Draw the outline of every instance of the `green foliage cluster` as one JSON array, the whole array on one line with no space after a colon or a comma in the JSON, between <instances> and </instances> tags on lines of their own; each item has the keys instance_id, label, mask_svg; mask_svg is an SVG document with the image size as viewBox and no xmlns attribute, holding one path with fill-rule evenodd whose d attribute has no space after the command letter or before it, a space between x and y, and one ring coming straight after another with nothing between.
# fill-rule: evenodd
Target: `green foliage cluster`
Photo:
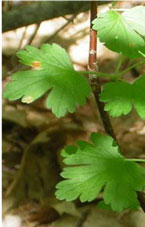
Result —
<instances>
[{"instance_id":1,"label":"green foliage cluster","mask_svg":"<svg viewBox=\"0 0 145 227\"><path fill-rule=\"evenodd\" d=\"M132 160L125 159L120 153L118 147L110 136L105 136L95 133L91 135L91 142L79 141L77 146L69 146L61 152L64 158L64 162L67 166L60 175L66 179L57 185L56 197L61 200L65 198L68 202L79 197L82 202L94 200L102 189L104 189L104 203L110 206L115 211L121 211L127 208L134 209L139 206L137 198L137 191L142 191L145 185L145 172L144 168L137 164ZM57 117L61 117L65 115L67 111L74 113L76 105L84 105L91 92L91 88L86 78L79 72L75 71L68 55L65 50L56 44L43 44L40 49L28 45L25 49L18 51L17 55L20 59L20 62L28 66L32 67L32 69L15 73L12 77L12 81L7 84L4 94L4 98L11 100L16 100L22 98L22 102L26 103L30 103L39 98L48 91L50 92L46 101L46 107L50 108ZM145 57L145 6L137 6L120 14L113 9L101 15L93 21L93 28L98 31L98 36L101 42L111 50L121 53L130 58ZM143 75L137 80L131 84L118 78L118 82L108 82L100 95L100 101L105 102L105 110L109 112L111 116L116 117L129 113L133 106L141 118L145 118L145 75Z\"/></svg>"},{"instance_id":2,"label":"green foliage cluster","mask_svg":"<svg viewBox=\"0 0 145 227\"><path fill-rule=\"evenodd\" d=\"M130 208L134 209L139 205L137 199L136 190L141 191L145 185L145 181L143 175L145 173L145 169L141 167L133 161L127 160L119 153L119 148L115 144L113 140L110 136L104 136L99 134L93 133L91 136L91 143L83 141L78 141L78 147L73 146L69 146L64 150L62 151L62 155L64 158L64 163L70 167L65 167L61 175L62 177L68 179L61 182L57 185L57 189L56 196L60 199L65 199L68 201L74 200L80 196L81 202L91 201L95 199L100 191L104 188L104 200L106 204L111 204L112 209L116 211L121 211L126 208Z\"/></svg>"}]
</instances>

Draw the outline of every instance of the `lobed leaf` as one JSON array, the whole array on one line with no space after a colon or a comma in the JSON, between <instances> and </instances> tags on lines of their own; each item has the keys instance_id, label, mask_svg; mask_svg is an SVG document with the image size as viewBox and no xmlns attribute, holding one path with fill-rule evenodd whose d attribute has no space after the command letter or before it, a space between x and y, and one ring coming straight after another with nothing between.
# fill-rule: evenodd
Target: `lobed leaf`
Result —
<instances>
[{"instance_id":1,"label":"lobed leaf","mask_svg":"<svg viewBox=\"0 0 145 227\"><path fill-rule=\"evenodd\" d=\"M106 47L113 51L121 53L126 56L130 58L134 58L141 57L145 54L145 22L144 24L145 18L145 6L137 6L135 7L127 10L121 14L120 14L114 10L110 10L104 14L100 14L98 18L96 18L93 22L93 29L98 31L97 34L101 42L103 42Z\"/></svg>"},{"instance_id":2,"label":"lobed leaf","mask_svg":"<svg viewBox=\"0 0 145 227\"><path fill-rule=\"evenodd\" d=\"M57 184L56 197L61 200L65 200L70 201L77 199L79 197L81 202L90 201L94 200L98 195L100 191L104 188L104 200L105 204L110 205L114 211L121 211L126 208L130 208L132 209L138 207L139 203L137 199L137 195L136 191L141 191L145 185L145 180L144 178L145 170L133 161L126 160L119 152L119 148L115 145L113 139L109 136L103 136L100 134L93 133L91 136L91 143L83 141L78 142L78 147L69 146L61 153L64 158L64 163L69 166L65 168L61 174L61 176L66 179Z\"/></svg>"},{"instance_id":3,"label":"lobed leaf","mask_svg":"<svg viewBox=\"0 0 145 227\"><path fill-rule=\"evenodd\" d=\"M47 44L43 44L40 50L36 48L31 46L27 46L25 50L18 51L17 55L20 59L20 62L26 65L31 66L33 70L22 71L15 73L12 77L12 82L8 83L4 92L4 98L8 98L10 100L16 100L22 98L22 102L30 103L41 97L44 93L50 90L50 93L46 101L46 106L52 109L52 111L57 117L61 117L65 115L67 111L74 113L76 105L85 105L86 98L90 96L91 89L89 83L87 79L74 70L70 59L65 50L56 44L51 45Z\"/></svg>"},{"instance_id":4,"label":"lobed leaf","mask_svg":"<svg viewBox=\"0 0 145 227\"><path fill-rule=\"evenodd\" d=\"M144 93L145 85L145 75L143 75L137 80L132 84L125 82L120 81L116 82L110 82L105 85L103 91L100 95L100 101L107 103L106 105L105 103L105 110L109 112L112 117L118 117L124 114L124 115L129 113L133 107L135 108L138 114L141 118L145 118L145 91Z\"/></svg>"}]
</instances>

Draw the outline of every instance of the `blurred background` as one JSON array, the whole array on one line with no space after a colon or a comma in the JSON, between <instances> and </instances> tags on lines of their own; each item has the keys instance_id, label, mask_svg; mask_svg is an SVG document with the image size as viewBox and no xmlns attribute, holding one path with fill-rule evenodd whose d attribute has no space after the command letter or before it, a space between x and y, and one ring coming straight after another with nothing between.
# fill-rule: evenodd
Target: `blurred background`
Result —
<instances>
[{"instance_id":1,"label":"blurred background","mask_svg":"<svg viewBox=\"0 0 145 227\"><path fill-rule=\"evenodd\" d=\"M42 98L29 105L16 101L11 102L7 100L2 101L3 114L2 118L3 132L2 146L3 170L3 227L32 227L36 226L53 227L139 227L145 227L145 215L141 210L133 211L126 211L120 214L109 211L101 210L97 208L97 203L102 197L90 203L81 204L79 200L72 202L58 201L55 197L55 185L60 179L60 174L63 164L59 154L62 148L66 145L74 144L79 139L88 140L90 134L95 131L104 132L101 120L92 96L85 106L77 108L75 113L71 114L68 113L65 117L58 119L52 114L50 110L45 108L45 95ZM10 80L12 74L19 70L25 70L27 67L20 64L16 56L17 50L25 48L26 45L32 45L38 47L43 43L56 43L64 47L69 54L76 70L87 70L88 61L89 39L89 27L90 23L89 12L90 2L60 1L2 1L2 12L3 16L2 27L2 72L2 81L3 89ZM134 110L129 115L118 118L110 118L123 152L126 157L141 158L145 158L145 122L138 117ZM120 55L105 48L98 40L98 61L100 72L113 73ZM124 76L129 81L136 79L141 74L145 73L145 66L141 65L133 69ZM118 8L128 8L139 5L145 5L145 1L133 1L119 1L116 6ZM104 12L108 9L111 2L106 1L98 1L98 12ZM124 68L130 64L138 60L125 59ZM108 81L106 79L102 79L102 85Z\"/></svg>"}]
</instances>

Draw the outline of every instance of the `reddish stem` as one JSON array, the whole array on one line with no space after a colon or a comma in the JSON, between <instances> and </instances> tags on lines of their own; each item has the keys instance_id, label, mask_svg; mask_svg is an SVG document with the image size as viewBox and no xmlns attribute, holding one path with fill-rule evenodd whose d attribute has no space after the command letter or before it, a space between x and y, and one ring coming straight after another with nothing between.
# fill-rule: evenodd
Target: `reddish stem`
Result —
<instances>
[{"instance_id":1,"label":"reddish stem","mask_svg":"<svg viewBox=\"0 0 145 227\"><path fill-rule=\"evenodd\" d=\"M101 118L106 132L117 141L116 137L111 124L108 114L105 110L104 112L104 103L100 102L99 97L100 92L101 94L101 86L99 78L94 75L91 74L89 77L92 88L98 108L100 115ZM91 3L90 28L90 39L89 58L89 67L88 65L89 71L98 71L97 62L97 33L92 27L92 22L97 16L97 2L93 1Z\"/></svg>"},{"instance_id":2,"label":"reddish stem","mask_svg":"<svg viewBox=\"0 0 145 227\"><path fill-rule=\"evenodd\" d=\"M95 71L96 69L96 65L97 55L96 50L97 52L97 33L96 31L92 29L92 21L96 18L97 14L97 3L95 2L91 2L91 8L90 23L90 41L89 56L89 70L91 71Z\"/></svg>"}]
</instances>

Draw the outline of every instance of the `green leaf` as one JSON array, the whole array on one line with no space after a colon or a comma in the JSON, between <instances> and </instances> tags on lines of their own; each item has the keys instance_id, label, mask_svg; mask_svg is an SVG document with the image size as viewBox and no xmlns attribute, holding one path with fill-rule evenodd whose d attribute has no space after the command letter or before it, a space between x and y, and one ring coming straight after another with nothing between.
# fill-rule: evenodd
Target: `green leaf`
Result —
<instances>
[{"instance_id":1,"label":"green leaf","mask_svg":"<svg viewBox=\"0 0 145 227\"><path fill-rule=\"evenodd\" d=\"M97 208L105 210L112 211L112 208L110 204L105 204L105 202L103 200L101 201L97 204ZM138 207L130 207L131 210L134 210Z\"/></svg>"},{"instance_id":2,"label":"green leaf","mask_svg":"<svg viewBox=\"0 0 145 227\"><path fill-rule=\"evenodd\" d=\"M108 102L107 103L105 106L105 110L109 112L112 117L118 117L122 115L123 114L128 114L131 110L133 106L135 106L134 107L141 118L145 118L145 91L144 93L145 85L145 75L144 75L141 77L132 84L125 82L117 81L119 82L110 82L105 85L103 91L100 95L100 101L104 102Z\"/></svg>"},{"instance_id":3,"label":"green leaf","mask_svg":"<svg viewBox=\"0 0 145 227\"><path fill-rule=\"evenodd\" d=\"M127 10L121 14L120 14L114 10L111 10L101 15L93 21L93 29L97 30L98 32L97 34L101 42L103 42L105 46L109 48L110 50L121 53L126 56L130 58L142 57L142 54L145 54L145 22L144 24L145 18L145 7L143 6L138 6L131 9Z\"/></svg>"},{"instance_id":4,"label":"green leaf","mask_svg":"<svg viewBox=\"0 0 145 227\"><path fill-rule=\"evenodd\" d=\"M136 191L141 191L145 185L145 180L143 174L145 174L145 170L133 161L126 160L119 152L119 150L110 136L103 136L100 134L93 133L91 136L92 143L87 142L83 141L79 141L77 147L69 146L61 153L64 158L64 163L69 166L65 168L61 174L61 176L66 179L57 184L56 197L61 200L65 200L70 201L77 199L79 196L81 202L90 201L94 200L98 195L98 194L104 187L104 200L106 204L110 204L114 211L121 211L126 208L131 208L138 207L139 203L138 203Z\"/></svg>"},{"instance_id":5,"label":"green leaf","mask_svg":"<svg viewBox=\"0 0 145 227\"><path fill-rule=\"evenodd\" d=\"M50 90L50 93L47 99L46 104L47 107L52 109L52 111L57 117L61 117L65 115L67 111L74 112L77 105L84 105L86 98L90 96L91 89L87 79L74 70L70 59L65 50L56 44L51 45L47 44L43 44L40 50L36 48L31 46L27 46L25 50L18 51L17 55L20 59L21 63L32 67L34 69L32 70L16 72L12 77L12 82L8 83L5 90L4 94L4 98L8 98L10 100L16 100L22 98L22 102L30 103L41 97L44 93Z\"/></svg>"},{"instance_id":6,"label":"green leaf","mask_svg":"<svg viewBox=\"0 0 145 227\"><path fill-rule=\"evenodd\" d=\"M129 25L130 23L130 26L132 26L134 30L140 34L140 35L145 37L145 22L144 24L145 18L145 7L143 6L137 6L132 8L128 10L127 10L122 14L123 16L126 20Z\"/></svg>"},{"instance_id":7,"label":"green leaf","mask_svg":"<svg viewBox=\"0 0 145 227\"><path fill-rule=\"evenodd\" d=\"M110 205L106 204L105 203L104 201L100 201L97 205L97 207L104 210L108 210L112 211L112 209Z\"/></svg>"}]
</instances>

